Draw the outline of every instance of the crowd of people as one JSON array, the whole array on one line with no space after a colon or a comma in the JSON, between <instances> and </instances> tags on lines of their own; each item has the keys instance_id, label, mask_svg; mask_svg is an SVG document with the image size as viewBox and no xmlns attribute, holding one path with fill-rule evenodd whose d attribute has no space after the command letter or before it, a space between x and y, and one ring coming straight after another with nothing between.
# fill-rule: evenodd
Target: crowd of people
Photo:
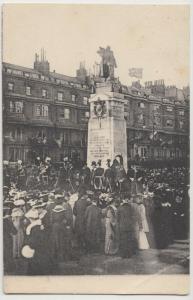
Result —
<instances>
[{"instance_id":1,"label":"crowd of people","mask_svg":"<svg viewBox=\"0 0 193 300\"><path fill-rule=\"evenodd\" d=\"M98 253L109 255L117 255L123 258L130 258L138 252L153 248L162 249L168 247L176 239L188 239L189 231L189 170L182 167L145 169L135 166L129 166L127 173L123 166L122 156L117 156L112 163L108 159L104 169L100 160L97 162L93 161L90 168L84 163L79 169L67 158L57 167L53 165L48 156L43 163L38 156L33 166L26 166L19 160L13 173L10 169L9 162L4 161L3 214L4 246L4 267L5 273L10 274L14 273L15 262L22 260L27 267L26 273L30 275L57 274L57 269L60 263L70 260L79 259L84 255Z\"/></svg>"}]
</instances>

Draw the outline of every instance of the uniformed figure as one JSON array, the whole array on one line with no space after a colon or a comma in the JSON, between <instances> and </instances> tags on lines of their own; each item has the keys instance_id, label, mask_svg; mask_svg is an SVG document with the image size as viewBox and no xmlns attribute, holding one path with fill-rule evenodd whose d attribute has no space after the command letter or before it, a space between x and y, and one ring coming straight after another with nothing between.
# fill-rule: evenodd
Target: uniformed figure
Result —
<instances>
[{"instance_id":1,"label":"uniformed figure","mask_svg":"<svg viewBox=\"0 0 193 300\"><path fill-rule=\"evenodd\" d=\"M117 155L114 160L113 163L112 168L115 185L115 189L119 192L122 192L124 189L124 183L126 180L126 173L123 164L123 160L122 156L118 155Z\"/></svg>"},{"instance_id":2,"label":"uniformed figure","mask_svg":"<svg viewBox=\"0 0 193 300\"><path fill-rule=\"evenodd\" d=\"M83 167L81 171L81 183L87 187L88 189L90 185L90 180L91 174L90 170L86 163L87 162L85 162Z\"/></svg>"},{"instance_id":3,"label":"uniformed figure","mask_svg":"<svg viewBox=\"0 0 193 300\"><path fill-rule=\"evenodd\" d=\"M93 189L94 187L94 181L95 173L97 166L96 162L94 160L91 164L91 185Z\"/></svg>"},{"instance_id":4,"label":"uniformed figure","mask_svg":"<svg viewBox=\"0 0 193 300\"><path fill-rule=\"evenodd\" d=\"M102 190L103 188L103 180L104 172L104 168L101 167L101 160L99 160L97 164L97 168L96 168L93 180L94 182L94 186L95 190Z\"/></svg>"},{"instance_id":5,"label":"uniformed figure","mask_svg":"<svg viewBox=\"0 0 193 300\"><path fill-rule=\"evenodd\" d=\"M107 167L104 172L104 184L106 192L112 192L113 190L113 172L111 168L111 160L109 159L107 159Z\"/></svg>"}]
</instances>

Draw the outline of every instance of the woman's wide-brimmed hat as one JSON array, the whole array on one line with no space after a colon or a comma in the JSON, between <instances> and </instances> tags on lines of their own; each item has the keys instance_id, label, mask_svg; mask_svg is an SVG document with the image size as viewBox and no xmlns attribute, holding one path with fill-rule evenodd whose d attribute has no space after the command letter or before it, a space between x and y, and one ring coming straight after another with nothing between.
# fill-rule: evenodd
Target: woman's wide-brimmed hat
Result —
<instances>
[{"instance_id":1,"label":"woman's wide-brimmed hat","mask_svg":"<svg viewBox=\"0 0 193 300\"><path fill-rule=\"evenodd\" d=\"M17 199L19 200L15 200L14 203L15 206L24 206L25 205L25 201L22 199Z\"/></svg>"},{"instance_id":2,"label":"woman's wide-brimmed hat","mask_svg":"<svg viewBox=\"0 0 193 300\"><path fill-rule=\"evenodd\" d=\"M38 201L37 202L33 207L34 209L37 208L42 208L46 206L48 204L42 200L40 200Z\"/></svg>"},{"instance_id":3,"label":"woman's wide-brimmed hat","mask_svg":"<svg viewBox=\"0 0 193 300\"><path fill-rule=\"evenodd\" d=\"M57 205L52 209L52 211L57 213L67 210L61 205Z\"/></svg>"}]
</instances>

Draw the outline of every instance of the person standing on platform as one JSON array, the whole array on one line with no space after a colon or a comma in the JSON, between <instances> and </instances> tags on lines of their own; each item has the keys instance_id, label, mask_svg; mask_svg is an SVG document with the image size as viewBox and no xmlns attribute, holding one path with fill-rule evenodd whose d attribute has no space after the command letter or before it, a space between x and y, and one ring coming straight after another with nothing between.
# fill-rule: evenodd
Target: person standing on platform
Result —
<instances>
[{"instance_id":1,"label":"person standing on platform","mask_svg":"<svg viewBox=\"0 0 193 300\"><path fill-rule=\"evenodd\" d=\"M113 173L111 167L111 160L109 159L107 159L107 167L104 172L104 183L106 192L110 192L110 194L113 190Z\"/></svg>"},{"instance_id":2,"label":"person standing on platform","mask_svg":"<svg viewBox=\"0 0 193 300\"><path fill-rule=\"evenodd\" d=\"M89 188L90 186L90 179L91 175L90 168L88 167L86 162L85 162L81 171L81 184L86 187Z\"/></svg>"},{"instance_id":3,"label":"person standing on platform","mask_svg":"<svg viewBox=\"0 0 193 300\"><path fill-rule=\"evenodd\" d=\"M119 192L120 194L124 189L124 183L126 180L126 173L123 164L123 157L121 155L117 155L114 160L113 163L112 168L114 180L115 187L114 185L115 190Z\"/></svg>"},{"instance_id":4,"label":"person standing on platform","mask_svg":"<svg viewBox=\"0 0 193 300\"><path fill-rule=\"evenodd\" d=\"M94 160L91 164L91 188L95 189L94 188L94 182L95 174L97 166L96 162Z\"/></svg>"},{"instance_id":5,"label":"person standing on platform","mask_svg":"<svg viewBox=\"0 0 193 300\"><path fill-rule=\"evenodd\" d=\"M103 188L103 180L104 172L104 168L101 167L101 160L99 160L97 164L97 168L96 168L93 181L94 181L94 186L95 190L102 190Z\"/></svg>"}]
</instances>

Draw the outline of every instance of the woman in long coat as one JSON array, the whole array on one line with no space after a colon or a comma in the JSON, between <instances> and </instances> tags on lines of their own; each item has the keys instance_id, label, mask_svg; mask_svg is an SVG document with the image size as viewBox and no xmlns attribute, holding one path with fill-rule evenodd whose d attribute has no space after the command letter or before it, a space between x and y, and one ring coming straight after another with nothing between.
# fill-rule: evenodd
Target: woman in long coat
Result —
<instances>
[{"instance_id":1,"label":"woman in long coat","mask_svg":"<svg viewBox=\"0 0 193 300\"><path fill-rule=\"evenodd\" d=\"M99 252L100 250L101 243L102 223L101 224L102 214L101 210L98 206L97 208L97 199L92 199L92 204L88 206L85 212L85 219L84 217L85 225L85 231L86 243L86 247L88 252Z\"/></svg>"},{"instance_id":2,"label":"woman in long coat","mask_svg":"<svg viewBox=\"0 0 193 300\"><path fill-rule=\"evenodd\" d=\"M24 217L24 213L22 209L20 208L14 208L12 211L12 220L13 224L17 231L17 234L13 236L13 258L17 258L21 257L21 250L23 246L24 240L24 227L23 223Z\"/></svg>"},{"instance_id":3,"label":"woman in long coat","mask_svg":"<svg viewBox=\"0 0 193 300\"><path fill-rule=\"evenodd\" d=\"M63 206L61 205L56 205L54 209L53 208L52 219L51 232L50 239L51 247L51 251L53 259L57 262L62 262L66 260L67 255L66 250L66 246L65 242L67 234L66 226L67 224L67 220L65 216L65 210Z\"/></svg>"},{"instance_id":4,"label":"woman in long coat","mask_svg":"<svg viewBox=\"0 0 193 300\"><path fill-rule=\"evenodd\" d=\"M117 214L117 218L119 229L119 248L120 256L123 258L128 258L135 254L136 250L135 233L133 219L133 209L130 203L129 204L129 199L125 198L122 201L122 203L118 209Z\"/></svg>"},{"instance_id":5,"label":"woman in long coat","mask_svg":"<svg viewBox=\"0 0 193 300\"><path fill-rule=\"evenodd\" d=\"M27 274L30 275L48 275L52 274L53 268L53 263L50 251L50 246L47 239L47 235L45 233L44 227L41 220L39 219L39 215L37 210L35 209L31 209L31 210L27 212L25 216L29 219L30 223L26 228L25 245L22 250L22 253L24 257L26 257L28 263ZM29 247L30 250L34 252L30 257L25 256L25 252L24 250L26 246Z\"/></svg>"},{"instance_id":6,"label":"woman in long coat","mask_svg":"<svg viewBox=\"0 0 193 300\"><path fill-rule=\"evenodd\" d=\"M113 255L117 253L118 249L118 232L117 213L117 209L115 206L115 202L116 201L112 200L111 204L108 206L106 214L106 221L105 225L106 225L105 244L105 254Z\"/></svg>"}]
</instances>

